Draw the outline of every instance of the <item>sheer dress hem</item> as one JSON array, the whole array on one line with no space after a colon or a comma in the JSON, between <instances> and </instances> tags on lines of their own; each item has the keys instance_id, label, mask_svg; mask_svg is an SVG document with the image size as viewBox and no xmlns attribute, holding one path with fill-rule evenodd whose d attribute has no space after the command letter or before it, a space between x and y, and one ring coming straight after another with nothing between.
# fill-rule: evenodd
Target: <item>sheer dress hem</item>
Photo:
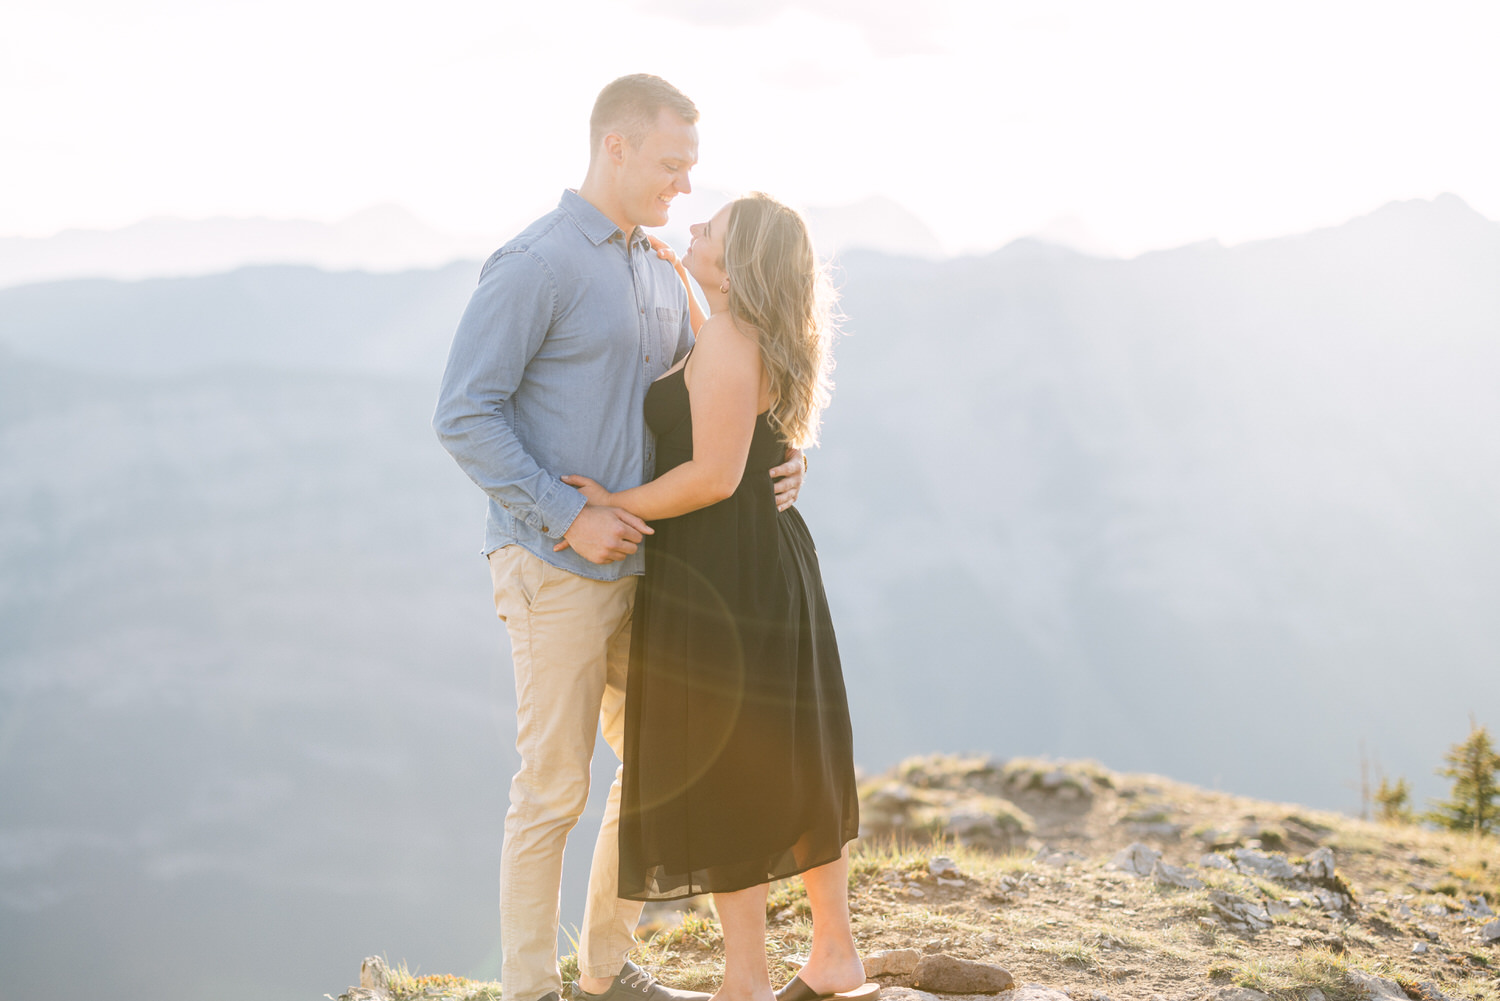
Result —
<instances>
[{"instance_id":1,"label":"sheer dress hem","mask_svg":"<svg viewBox=\"0 0 1500 1001\"><path fill-rule=\"evenodd\" d=\"M793 868L785 871L773 866L754 867L748 864L737 866L717 866L663 879L659 874L664 867L650 867L644 875L647 883L659 886L664 882L674 885L671 890L629 889L622 885L617 888L619 898L640 901L672 901L705 894L734 892L796 876L836 861L842 857L844 847L854 841L857 837L849 837L831 857L804 864L793 863ZM721 875L725 870L734 870L734 876ZM721 874L717 879L712 875L717 872ZM790 855L790 851L781 854Z\"/></svg>"}]
</instances>

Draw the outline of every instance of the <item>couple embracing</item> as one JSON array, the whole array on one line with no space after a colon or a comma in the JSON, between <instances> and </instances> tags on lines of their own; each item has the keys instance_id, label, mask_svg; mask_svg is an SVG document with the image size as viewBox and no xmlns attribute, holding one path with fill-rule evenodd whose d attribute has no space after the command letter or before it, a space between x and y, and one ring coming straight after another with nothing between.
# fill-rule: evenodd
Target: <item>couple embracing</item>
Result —
<instances>
[{"instance_id":1,"label":"couple embracing","mask_svg":"<svg viewBox=\"0 0 1500 1001\"><path fill-rule=\"evenodd\" d=\"M810 963L777 996L782 1001L872 998L848 923L847 847L859 828L850 723L836 646L811 537L794 506L828 389L829 296L802 218L762 194L739 199L696 226L682 260L641 230L662 225L697 160L697 109L667 81L645 74L616 79L599 94L590 120L590 164L583 185L489 258L456 333L433 422L443 445L489 498L486 540L496 610L510 634L516 687L518 770L511 783L501 866L502 973L506 1001L560 1001L556 946L563 844L585 806L596 726L620 760L594 853L581 938L575 1001L706 1001L709 995L668 988L627 960L644 902L712 892L725 939L725 976L715 1001L772 1001L764 950L767 883L800 873L814 916ZM710 310L704 318L688 288L688 275L702 288Z\"/></svg>"}]
</instances>

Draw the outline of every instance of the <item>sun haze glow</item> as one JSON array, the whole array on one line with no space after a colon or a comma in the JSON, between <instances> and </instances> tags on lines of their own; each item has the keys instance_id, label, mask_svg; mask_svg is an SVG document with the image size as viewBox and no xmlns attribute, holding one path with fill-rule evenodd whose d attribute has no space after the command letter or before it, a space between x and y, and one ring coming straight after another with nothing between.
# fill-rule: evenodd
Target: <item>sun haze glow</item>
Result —
<instances>
[{"instance_id":1,"label":"sun haze glow","mask_svg":"<svg viewBox=\"0 0 1500 1001\"><path fill-rule=\"evenodd\" d=\"M1210 238L1234 242L1335 223L1391 200L1454 191L1490 218L1500 218L1500 135L1493 126L1493 95L1500 92L1500 5L1489 2L1376 5L1353 3L1032 2L1018 3L695 0L581 0L558 6L445 0L419 6L327 0L205 4L168 0L120 5L88 0L9 6L0 17L0 179L11 196L0 205L0 235L46 235L66 227L111 228L156 215L339 218L374 203L398 202L444 230L505 236L583 178L588 110L600 86L623 72L656 71L693 96L703 114L697 185L728 191L763 189L804 205L834 205L882 193L921 216L951 252L990 249L1017 236L1050 228L1123 254Z\"/></svg>"}]
</instances>

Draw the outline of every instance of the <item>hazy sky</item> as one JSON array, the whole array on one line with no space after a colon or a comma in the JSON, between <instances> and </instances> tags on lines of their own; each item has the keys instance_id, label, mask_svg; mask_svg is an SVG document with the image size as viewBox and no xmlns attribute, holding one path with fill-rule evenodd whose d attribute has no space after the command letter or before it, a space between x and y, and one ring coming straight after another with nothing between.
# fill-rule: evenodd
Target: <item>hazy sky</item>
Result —
<instances>
[{"instance_id":1,"label":"hazy sky","mask_svg":"<svg viewBox=\"0 0 1500 1001\"><path fill-rule=\"evenodd\" d=\"M1500 3L1138 0L1003 2L836 0L571 0L563 3L451 0L259 0L255 4L199 0L7 0L0 24L0 235L45 235L66 227L115 227L149 216L261 215L332 220L377 202L397 202L445 230L506 235L581 180L587 156L586 119L595 93L617 74L646 70L664 75L693 97L703 113L697 184L733 192L757 187L802 204L828 205L884 193L920 215L952 251L989 248L1062 219L1075 219L1103 245L1128 253L1216 236L1230 243L1338 222L1391 200L1454 191L1491 218L1500 218Z\"/></svg>"}]
</instances>

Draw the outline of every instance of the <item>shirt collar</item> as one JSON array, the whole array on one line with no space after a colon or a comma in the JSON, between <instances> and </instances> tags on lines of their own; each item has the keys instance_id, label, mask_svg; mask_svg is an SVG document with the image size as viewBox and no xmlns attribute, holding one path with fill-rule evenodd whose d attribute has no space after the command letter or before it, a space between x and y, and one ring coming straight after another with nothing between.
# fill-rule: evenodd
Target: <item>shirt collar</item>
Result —
<instances>
[{"instance_id":1,"label":"shirt collar","mask_svg":"<svg viewBox=\"0 0 1500 1001\"><path fill-rule=\"evenodd\" d=\"M558 206L571 218L585 236L597 247L622 233L619 227L574 189L565 189ZM649 247L649 243L643 229L637 225L634 230L633 244Z\"/></svg>"}]
</instances>

